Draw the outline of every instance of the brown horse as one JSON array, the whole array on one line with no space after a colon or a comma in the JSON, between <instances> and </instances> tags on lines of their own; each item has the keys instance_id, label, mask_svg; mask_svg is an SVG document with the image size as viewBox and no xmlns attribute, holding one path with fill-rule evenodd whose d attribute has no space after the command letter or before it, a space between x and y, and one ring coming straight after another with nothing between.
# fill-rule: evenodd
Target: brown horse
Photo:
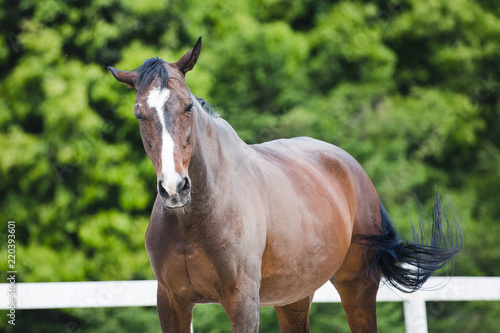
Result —
<instances>
[{"instance_id":1,"label":"brown horse","mask_svg":"<svg viewBox=\"0 0 500 333\"><path fill-rule=\"evenodd\" d=\"M115 79L137 89L134 112L139 122L144 147L156 170L158 191L146 236L146 247L158 283L157 306L163 332L189 332L195 303L220 303L230 319L233 332L258 332L260 306L274 306L278 316L281 332L309 332L308 314L315 290L330 280L339 292L349 325L353 332L376 332L376 298L381 274L385 275L388 282L401 289L411 291L418 289L436 269L443 267L461 247L461 234L459 230L443 232L441 212L437 198L430 245L419 241L426 235L417 235L413 243L402 242L393 227L371 181L356 160L343 150L330 144L305 137L274 141L256 145L246 145L226 121L206 111L191 93L185 82L185 74L193 68L201 52L201 37L194 47L174 64L157 58L149 59L133 73L108 67Z\"/></svg>"}]
</instances>

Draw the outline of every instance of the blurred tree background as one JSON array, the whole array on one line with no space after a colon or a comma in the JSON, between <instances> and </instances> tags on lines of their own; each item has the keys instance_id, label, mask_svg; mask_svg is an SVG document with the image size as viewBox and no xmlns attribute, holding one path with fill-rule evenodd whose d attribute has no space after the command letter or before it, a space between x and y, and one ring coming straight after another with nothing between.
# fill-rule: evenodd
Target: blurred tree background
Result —
<instances>
[{"instance_id":1,"label":"blurred tree background","mask_svg":"<svg viewBox=\"0 0 500 333\"><path fill-rule=\"evenodd\" d=\"M411 234L405 209L415 216L414 193L429 209L435 184L450 197L465 226L466 244L454 267L454 275L500 276L500 119L500 8L495 0L394 0L337 1L315 0L43 0L0 0L0 220L3 224L2 251L6 251L6 220L16 220L18 280L23 282L154 279L144 245L144 236L156 191L154 169L143 150L137 123L133 115L134 93L116 82L105 68L109 65L128 71L154 55L173 62L193 46L199 35L203 37L204 48L196 68L186 78L193 93L208 100L249 144L283 137L310 136L338 145L357 158L371 178L395 223L406 238ZM103 308L17 311L17 332L159 332L155 308ZM429 328L431 332L496 332L500 302L428 303ZM311 316L313 332L349 332L340 304L314 304ZM213 305L195 308L195 332L225 332L230 326L221 307ZM401 303L378 304L380 332L404 332ZM277 319L271 308L261 311L261 332L277 332ZM1 311L0 331L14 331L6 322L5 311ZM0 260L0 272L7 272L7 260Z\"/></svg>"}]
</instances>

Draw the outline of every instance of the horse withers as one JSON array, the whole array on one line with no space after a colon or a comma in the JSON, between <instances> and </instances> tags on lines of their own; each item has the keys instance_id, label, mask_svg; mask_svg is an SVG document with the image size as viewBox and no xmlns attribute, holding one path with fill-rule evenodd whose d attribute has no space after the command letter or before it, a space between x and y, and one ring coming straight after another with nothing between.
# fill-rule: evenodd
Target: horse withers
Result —
<instances>
[{"instance_id":1,"label":"horse withers","mask_svg":"<svg viewBox=\"0 0 500 333\"><path fill-rule=\"evenodd\" d=\"M346 152L336 146L306 137L279 140L253 145L246 145L225 120L205 110L186 85L184 76L195 66L201 50L201 37L192 49L173 64L157 58L148 59L135 71L122 71L108 67L115 78L137 90L134 114L138 120L145 151L153 163L157 176L157 194L145 239L146 247L158 285L157 304L162 332L189 332L194 304L199 303L217 303L222 305L230 320L233 332L258 332L260 306L274 306L277 313L281 332L309 332L309 311L314 292L330 280L339 292L351 332L376 332L376 298L381 274L392 285L406 291L415 291L438 269L446 265L461 248L461 233L453 217L452 226L440 209L439 196L435 197L435 211L429 243L423 241L425 235L415 235L413 243L402 241L391 223L372 183L358 162Z\"/></svg>"}]
</instances>

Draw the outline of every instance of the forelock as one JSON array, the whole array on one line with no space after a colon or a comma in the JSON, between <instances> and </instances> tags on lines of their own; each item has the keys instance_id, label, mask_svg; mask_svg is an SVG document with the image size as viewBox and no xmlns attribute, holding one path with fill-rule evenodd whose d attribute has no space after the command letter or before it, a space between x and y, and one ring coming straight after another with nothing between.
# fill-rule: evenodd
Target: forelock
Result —
<instances>
[{"instance_id":1,"label":"forelock","mask_svg":"<svg viewBox=\"0 0 500 333\"><path fill-rule=\"evenodd\" d=\"M165 66L166 62L164 60L157 58L151 58L146 60L140 67L136 69L137 74L136 83L136 87L139 94L143 94L150 85L155 78L159 78L160 82L160 89L166 88L168 85L168 79L169 77L168 72Z\"/></svg>"}]
</instances>

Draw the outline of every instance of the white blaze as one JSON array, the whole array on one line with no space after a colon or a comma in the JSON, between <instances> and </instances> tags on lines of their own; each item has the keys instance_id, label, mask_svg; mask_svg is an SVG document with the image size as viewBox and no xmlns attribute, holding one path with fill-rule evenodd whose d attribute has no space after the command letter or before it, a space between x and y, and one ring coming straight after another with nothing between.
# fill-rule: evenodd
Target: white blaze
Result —
<instances>
[{"instance_id":1,"label":"white blaze","mask_svg":"<svg viewBox=\"0 0 500 333\"><path fill-rule=\"evenodd\" d=\"M169 195L176 193L176 187L178 183L182 178L175 169L174 154L174 142L166 127L164 116L164 104L168 101L170 94L170 90L166 88L161 89L156 87L151 89L148 95L147 102L148 106L155 109L156 111L162 127L162 149L161 153L162 171L164 179L162 185Z\"/></svg>"}]
</instances>

